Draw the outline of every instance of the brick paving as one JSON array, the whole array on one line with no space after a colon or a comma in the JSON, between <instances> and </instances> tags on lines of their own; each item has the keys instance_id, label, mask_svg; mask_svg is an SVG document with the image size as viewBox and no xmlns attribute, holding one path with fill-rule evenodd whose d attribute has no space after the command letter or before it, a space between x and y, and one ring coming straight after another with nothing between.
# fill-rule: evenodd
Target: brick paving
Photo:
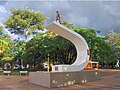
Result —
<instances>
[{"instance_id":1,"label":"brick paving","mask_svg":"<svg viewBox=\"0 0 120 90\"><path fill-rule=\"evenodd\" d=\"M47 88L37 85L29 83L28 78L28 76L12 76L14 75L8 76L0 76L0 90L120 90L120 70L101 70L102 74L102 75L101 79L96 81L84 83L83 84L79 84L71 86L56 88Z\"/></svg>"}]
</instances>

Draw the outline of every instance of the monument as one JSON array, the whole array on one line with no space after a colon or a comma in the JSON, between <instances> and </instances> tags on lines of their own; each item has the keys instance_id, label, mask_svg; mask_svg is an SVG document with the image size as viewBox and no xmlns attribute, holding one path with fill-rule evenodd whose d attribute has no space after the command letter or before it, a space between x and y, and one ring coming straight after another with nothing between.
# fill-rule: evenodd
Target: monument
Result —
<instances>
[{"instance_id":1,"label":"monument","mask_svg":"<svg viewBox=\"0 0 120 90\"><path fill-rule=\"evenodd\" d=\"M47 87L51 88L52 87L58 87L72 85L80 83L82 83L95 80L100 78L100 73L97 69L96 71L91 70L87 71L88 70L83 70L87 65L89 61L90 54L88 46L85 40L81 35L77 33L72 30L71 30L66 27L55 21L50 24L50 25L46 27L47 29L52 31L58 34L66 39L70 41L75 45L77 53L77 57L75 62L73 64L69 65L56 65L52 66L52 71L50 72L40 72L42 71L36 72L30 72L29 75L29 82L32 83Z\"/></svg>"}]
</instances>

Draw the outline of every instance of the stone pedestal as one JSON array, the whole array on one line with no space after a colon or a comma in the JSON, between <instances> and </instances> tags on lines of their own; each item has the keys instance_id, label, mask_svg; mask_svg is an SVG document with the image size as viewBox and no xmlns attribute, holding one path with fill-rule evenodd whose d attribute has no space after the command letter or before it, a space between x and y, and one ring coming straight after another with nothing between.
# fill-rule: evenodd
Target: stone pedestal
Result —
<instances>
[{"instance_id":1,"label":"stone pedestal","mask_svg":"<svg viewBox=\"0 0 120 90\"><path fill-rule=\"evenodd\" d=\"M58 87L72 85L82 83L88 82L90 81L94 81L100 79L100 71L98 70L82 70L84 71L69 72L44 72L40 71L36 72L30 72L29 75L29 82L35 84L50 88L54 87Z\"/></svg>"}]
</instances>

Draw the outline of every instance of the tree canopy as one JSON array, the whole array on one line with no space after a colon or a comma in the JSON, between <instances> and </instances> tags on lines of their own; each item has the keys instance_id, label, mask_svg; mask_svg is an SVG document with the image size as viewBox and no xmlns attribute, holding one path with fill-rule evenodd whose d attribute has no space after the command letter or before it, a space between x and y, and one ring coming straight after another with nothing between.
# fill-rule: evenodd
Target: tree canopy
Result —
<instances>
[{"instance_id":1,"label":"tree canopy","mask_svg":"<svg viewBox=\"0 0 120 90\"><path fill-rule=\"evenodd\" d=\"M44 63L42 62L47 61L47 54L50 54L50 58L54 65L55 64L71 64L75 61L76 57L76 49L74 45L69 41L54 33L55 32L48 31L45 33L40 33L33 37L30 41L26 43L26 50L23 56L25 61L28 63L31 61L35 66L38 63ZM116 61L116 57L115 52L110 44L106 41L106 37L104 36L97 36L96 34L96 30L88 28L76 28L71 24L70 24L67 22L63 22L62 24L73 30L83 36L87 42L89 46L91 53L91 59L94 61L102 62L107 63L115 62Z\"/></svg>"},{"instance_id":2,"label":"tree canopy","mask_svg":"<svg viewBox=\"0 0 120 90\"><path fill-rule=\"evenodd\" d=\"M40 11L36 12L26 9L22 9L18 8L19 9L12 9L11 12L12 15L6 20L5 21L4 23L9 30L10 31L13 33L17 34L21 34L25 36L27 40L27 37L32 34L34 34L38 31L36 30L43 30L44 28L44 21L48 19L44 16L42 14Z\"/></svg>"},{"instance_id":3,"label":"tree canopy","mask_svg":"<svg viewBox=\"0 0 120 90\"><path fill-rule=\"evenodd\" d=\"M115 54L117 55L117 59L120 59L120 34L112 33L110 33L106 36L107 40L106 41L113 47L114 51L112 52L117 52Z\"/></svg>"},{"instance_id":4,"label":"tree canopy","mask_svg":"<svg viewBox=\"0 0 120 90\"><path fill-rule=\"evenodd\" d=\"M22 35L24 35L27 41L28 42L20 41L19 39L17 40L11 40L10 36L7 34L3 34L1 31L5 29L1 26L0 27L0 63L4 61L10 61L14 62L19 59L19 63L29 64L30 65L30 69L35 68L43 68L42 65L43 63L47 61L48 55L50 59L50 62L53 64L72 64L76 59L76 57L77 55L75 46L69 41L63 38L57 34L49 30L43 33L44 32L39 32L39 30L44 30L44 21L48 19L44 16L43 16L41 12L35 12L31 10L26 9L22 9L18 8L19 9L12 9L11 12L11 16L9 16L4 22L6 30L7 29L12 33ZM120 59L120 34L112 33L110 33L106 36L97 36L97 31L94 29L88 28L84 28L76 27L71 23L64 21L61 24L83 36L87 42L90 50L91 56L90 60L96 61L107 64L115 63L117 59ZM32 39L28 40L28 38L27 37L31 35L33 35Z\"/></svg>"}]
</instances>

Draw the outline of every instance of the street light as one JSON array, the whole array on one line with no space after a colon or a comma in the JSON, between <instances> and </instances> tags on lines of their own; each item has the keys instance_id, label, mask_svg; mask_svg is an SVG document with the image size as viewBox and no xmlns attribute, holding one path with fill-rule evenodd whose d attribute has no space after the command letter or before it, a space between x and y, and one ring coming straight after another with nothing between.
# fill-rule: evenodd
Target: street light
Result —
<instances>
[{"instance_id":1,"label":"street light","mask_svg":"<svg viewBox=\"0 0 120 90\"><path fill-rule=\"evenodd\" d=\"M50 62L49 58L50 54L48 54L48 70L47 70L49 73L50 66Z\"/></svg>"},{"instance_id":2,"label":"street light","mask_svg":"<svg viewBox=\"0 0 120 90\"><path fill-rule=\"evenodd\" d=\"M50 68L50 59L49 58L50 54L47 55L48 59L48 66L47 71L50 72L49 70ZM43 46L46 48L48 46Z\"/></svg>"}]
</instances>

